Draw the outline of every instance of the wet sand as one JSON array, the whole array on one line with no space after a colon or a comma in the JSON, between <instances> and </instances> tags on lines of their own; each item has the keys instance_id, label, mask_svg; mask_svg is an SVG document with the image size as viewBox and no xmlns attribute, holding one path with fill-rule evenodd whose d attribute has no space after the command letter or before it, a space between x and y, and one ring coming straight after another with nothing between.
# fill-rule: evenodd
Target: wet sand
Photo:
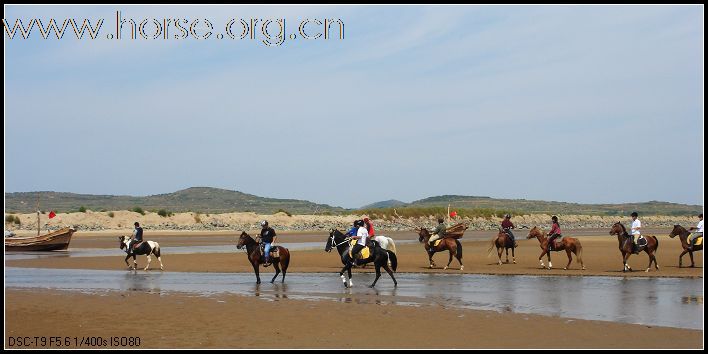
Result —
<instances>
[{"instance_id":1,"label":"wet sand","mask_svg":"<svg viewBox=\"0 0 708 354\"><path fill-rule=\"evenodd\" d=\"M541 252L537 239L519 239L519 246L515 251L517 264L498 264L495 248L492 255L488 256L489 241L462 240L464 273L469 274L559 275L577 276L582 275L676 277L703 277L703 251L694 254L696 268L685 268L691 264L687 254L683 257L684 268L678 268L678 256L682 250L679 240L659 235L660 246L657 255L659 271L652 268L648 273L644 271L649 261L646 253L630 256L629 263L634 271L630 273L622 273L622 261L616 237L604 236L579 236L583 249L582 258L587 269L582 271L574 256L569 270L563 270L568 260L565 251L552 253L553 270L541 269L538 258ZM166 271L193 272L254 272L243 251L236 250L234 242L223 242L233 239L233 235L201 235L193 236L183 235L179 236L165 236L159 241L161 246L223 244L225 248L232 248L234 252L222 253L176 254L163 253L163 261ZM96 247L105 244L115 248L116 256L88 257L54 257L5 261L6 266L23 267L114 270L124 268L124 253L117 248L117 242L111 241L112 237L95 236L97 239L85 239L78 243L85 247ZM337 254L324 252L325 236L309 235L281 237L282 242L293 242L293 239L312 242L321 240L322 246L314 250L292 251L289 273L308 272L338 272L342 265ZM449 273L460 272L457 260L453 259L450 269L442 270L448 260L448 252L437 253L434 257L437 267L429 270L427 256L421 244L397 244L399 272L426 273L430 272ZM138 266L145 267L146 257L138 256ZM261 273L273 273L273 267L261 268ZM369 266L355 271L371 272L373 267ZM154 257L150 267L160 267ZM409 232L406 239L412 239ZM507 259L502 254L502 262ZM513 260L510 251L509 260Z\"/></svg>"},{"instance_id":2,"label":"wet sand","mask_svg":"<svg viewBox=\"0 0 708 354\"><path fill-rule=\"evenodd\" d=\"M7 289L5 295L6 349L9 337L43 337L80 338L85 337L140 336L140 348L702 348L703 331L596 321L574 320L555 317L485 311L452 309L435 305L418 307L321 301L317 302L283 298L267 301L258 298L233 295L196 296L179 293L111 292L88 294L68 291ZM97 348L103 346L77 346L81 348ZM366 334L360 332L362 325Z\"/></svg>"}]
</instances>

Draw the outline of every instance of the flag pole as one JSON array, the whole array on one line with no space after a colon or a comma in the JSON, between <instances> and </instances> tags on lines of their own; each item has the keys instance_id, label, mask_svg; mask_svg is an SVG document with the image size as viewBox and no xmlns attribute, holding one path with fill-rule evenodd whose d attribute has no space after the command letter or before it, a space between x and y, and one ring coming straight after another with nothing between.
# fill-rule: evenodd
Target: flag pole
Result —
<instances>
[{"instance_id":1,"label":"flag pole","mask_svg":"<svg viewBox=\"0 0 708 354\"><path fill-rule=\"evenodd\" d=\"M39 201L39 194L37 197L37 223L38 227L37 232L37 236L41 235L40 234L40 218Z\"/></svg>"}]
</instances>

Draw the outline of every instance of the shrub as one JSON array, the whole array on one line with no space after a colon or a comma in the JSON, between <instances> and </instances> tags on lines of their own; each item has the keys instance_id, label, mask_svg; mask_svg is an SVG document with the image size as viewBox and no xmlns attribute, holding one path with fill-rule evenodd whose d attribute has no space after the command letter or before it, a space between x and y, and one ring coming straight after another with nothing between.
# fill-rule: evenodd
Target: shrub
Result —
<instances>
[{"instance_id":1,"label":"shrub","mask_svg":"<svg viewBox=\"0 0 708 354\"><path fill-rule=\"evenodd\" d=\"M134 212L138 213L142 215L145 215L145 211L140 207L135 207L131 210Z\"/></svg>"},{"instance_id":2,"label":"shrub","mask_svg":"<svg viewBox=\"0 0 708 354\"><path fill-rule=\"evenodd\" d=\"M194 216L195 223L202 223L202 221L200 217L201 213L196 213Z\"/></svg>"},{"instance_id":3,"label":"shrub","mask_svg":"<svg viewBox=\"0 0 708 354\"><path fill-rule=\"evenodd\" d=\"M107 215L112 218L115 216L114 212L111 211L110 213L109 211Z\"/></svg>"},{"instance_id":4,"label":"shrub","mask_svg":"<svg viewBox=\"0 0 708 354\"><path fill-rule=\"evenodd\" d=\"M19 217L18 216L14 216L14 224L19 225L21 225L21 221Z\"/></svg>"},{"instance_id":5,"label":"shrub","mask_svg":"<svg viewBox=\"0 0 708 354\"><path fill-rule=\"evenodd\" d=\"M291 213L281 208L282 209L278 209L275 214L279 213L281 212L286 214L286 215L291 217L292 215Z\"/></svg>"},{"instance_id":6,"label":"shrub","mask_svg":"<svg viewBox=\"0 0 708 354\"><path fill-rule=\"evenodd\" d=\"M5 220L6 223L13 223L14 221L15 216L10 214L11 215L6 215Z\"/></svg>"},{"instance_id":7,"label":"shrub","mask_svg":"<svg viewBox=\"0 0 708 354\"><path fill-rule=\"evenodd\" d=\"M83 206L79 206L81 207L77 210L80 212L86 213L84 212L86 212L86 208Z\"/></svg>"},{"instance_id":8,"label":"shrub","mask_svg":"<svg viewBox=\"0 0 708 354\"><path fill-rule=\"evenodd\" d=\"M161 209L156 213L162 217L166 217L174 215L173 214L173 213L164 209Z\"/></svg>"}]
</instances>

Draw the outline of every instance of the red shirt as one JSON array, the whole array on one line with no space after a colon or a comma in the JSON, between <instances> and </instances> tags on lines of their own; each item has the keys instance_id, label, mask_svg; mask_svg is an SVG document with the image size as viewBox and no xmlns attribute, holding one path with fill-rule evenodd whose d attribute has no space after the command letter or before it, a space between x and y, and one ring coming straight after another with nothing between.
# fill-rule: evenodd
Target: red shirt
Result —
<instances>
[{"instance_id":1,"label":"red shirt","mask_svg":"<svg viewBox=\"0 0 708 354\"><path fill-rule=\"evenodd\" d=\"M502 221L501 226L503 229L514 228L514 227L513 223L509 220L506 220L506 219Z\"/></svg>"},{"instance_id":2,"label":"red shirt","mask_svg":"<svg viewBox=\"0 0 708 354\"><path fill-rule=\"evenodd\" d=\"M372 223L371 222L367 222L366 224L368 233L369 233L369 237L374 237L375 235L375 231Z\"/></svg>"},{"instance_id":3,"label":"red shirt","mask_svg":"<svg viewBox=\"0 0 708 354\"><path fill-rule=\"evenodd\" d=\"M554 222L551 230L548 235L560 234L562 233L560 228L559 224L555 223Z\"/></svg>"}]
</instances>

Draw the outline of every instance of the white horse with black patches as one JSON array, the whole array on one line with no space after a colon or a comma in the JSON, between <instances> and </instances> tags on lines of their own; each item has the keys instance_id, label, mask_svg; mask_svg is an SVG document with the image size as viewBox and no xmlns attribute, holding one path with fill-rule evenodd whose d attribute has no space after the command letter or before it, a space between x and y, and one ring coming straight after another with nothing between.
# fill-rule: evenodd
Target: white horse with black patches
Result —
<instances>
[{"instance_id":1,"label":"white horse with black patches","mask_svg":"<svg viewBox=\"0 0 708 354\"><path fill-rule=\"evenodd\" d=\"M154 241L144 241L136 248L133 247L132 240L124 236L119 236L120 244L120 249L124 249L127 254L125 261L129 270L137 269L137 264L136 255L147 255L147 264L144 270L148 270L151 262L151 254L155 255L160 263L160 269L164 271L164 268L161 259L160 247L158 243ZM129 257L133 257L133 267L128 262Z\"/></svg>"}]
</instances>

